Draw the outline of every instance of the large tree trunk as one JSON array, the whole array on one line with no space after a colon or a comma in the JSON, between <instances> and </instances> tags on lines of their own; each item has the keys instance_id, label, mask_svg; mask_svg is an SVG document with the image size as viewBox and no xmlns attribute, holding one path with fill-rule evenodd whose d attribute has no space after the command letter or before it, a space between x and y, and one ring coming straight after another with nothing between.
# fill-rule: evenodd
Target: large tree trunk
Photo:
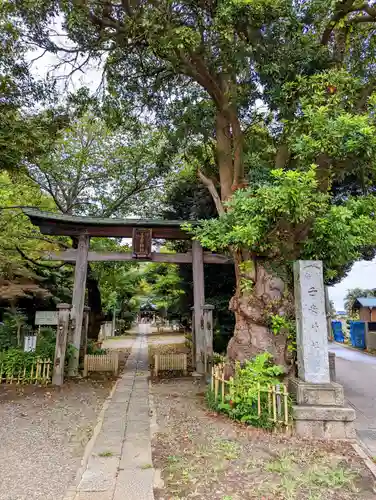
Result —
<instances>
[{"instance_id":1,"label":"large tree trunk","mask_svg":"<svg viewBox=\"0 0 376 500\"><path fill-rule=\"evenodd\" d=\"M235 257L236 283L236 291L230 302L230 308L235 314L236 322L234 334L228 345L227 353L230 359L243 361L267 350L273 357L275 363L284 367L287 373L291 368L292 357L287 348L287 331L282 331L275 335L270 328L270 316L275 315L290 317L293 313L293 303L292 296L282 279L267 271L265 264L258 261L245 260L238 252Z\"/></svg>"},{"instance_id":2,"label":"large tree trunk","mask_svg":"<svg viewBox=\"0 0 376 500\"><path fill-rule=\"evenodd\" d=\"M234 334L228 345L227 354L230 359L243 361L266 351L272 354L275 363L284 367L286 372L290 372L292 357L288 349L288 333L284 330L275 335L270 328L271 315L283 315L290 318L294 315L292 295L283 280L274 274L265 263L245 250L233 252L234 258L236 278L236 291L230 302L230 309L234 312L236 321ZM217 109L216 124L216 158L219 171L220 193L220 202L213 182L201 174L200 177L211 192L219 214L223 213L225 209L222 203L230 198L236 190L245 187L243 157L243 136L236 107L227 98L229 83L228 79L222 77L221 86L223 92L222 107ZM286 160L288 152L286 150L279 160L282 167Z\"/></svg>"}]
</instances>

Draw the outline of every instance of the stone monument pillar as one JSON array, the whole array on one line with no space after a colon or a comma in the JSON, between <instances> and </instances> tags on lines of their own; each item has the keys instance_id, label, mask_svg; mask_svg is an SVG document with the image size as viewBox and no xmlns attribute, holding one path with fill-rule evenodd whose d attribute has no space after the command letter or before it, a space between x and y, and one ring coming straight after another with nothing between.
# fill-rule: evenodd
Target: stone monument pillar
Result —
<instances>
[{"instance_id":1,"label":"stone monument pillar","mask_svg":"<svg viewBox=\"0 0 376 500\"><path fill-rule=\"evenodd\" d=\"M356 418L354 409L344 407L344 394L342 386L330 381L327 322L325 306L325 292L323 278L323 267L321 261L297 261L294 265L294 280L297 338L298 379L291 379L289 383L289 390L295 400L296 404L293 408L296 431L298 435L309 438L332 439L343 439L356 437L353 422Z\"/></svg>"}]
</instances>

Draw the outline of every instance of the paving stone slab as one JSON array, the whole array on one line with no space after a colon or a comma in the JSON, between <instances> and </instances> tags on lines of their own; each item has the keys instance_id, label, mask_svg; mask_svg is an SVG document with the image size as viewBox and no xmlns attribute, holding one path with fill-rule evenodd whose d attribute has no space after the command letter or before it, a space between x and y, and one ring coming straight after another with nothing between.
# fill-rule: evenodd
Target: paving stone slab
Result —
<instances>
[{"instance_id":1,"label":"paving stone slab","mask_svg":"<svg viewBox=\"0 0 376 500\"><path fill-rule=\"evenodd\" d=\"M113 500L154 500L153 487L154 472L152 468L144 469L132 469L120 470L119 473L115 490Z\"/></svg>"},{"instance_id":2,"label":"paving stone slab","mask_svg":"<svg viewBox=\"0 0 376 500\"><path fill-rule=\"evenodd\" d=\"M78 491L97 492L107 491L111 489L113 490L115 486L117 473L118 473L119 459L118 457L100 457L91 455L87 467L82 477L78 487Z\"/></svg>"},{"instance_id":3,"label":"paving stone slab","mask_svg":"<svg viewBox=\"0 0 376 500\"><path fill-rule=\"evenodd\" d=\"M140 337L133 344L131 354L127 361L125 371L118 382L111 401L105 413L101 430L94 445L86 470L81 479L75 500L154 500L153 489L154 470L152 468L152 455L150 434L148 364L148 352L146 339ZM110 456L100 456L106 453Z\"/></svg>"}]
</instances>

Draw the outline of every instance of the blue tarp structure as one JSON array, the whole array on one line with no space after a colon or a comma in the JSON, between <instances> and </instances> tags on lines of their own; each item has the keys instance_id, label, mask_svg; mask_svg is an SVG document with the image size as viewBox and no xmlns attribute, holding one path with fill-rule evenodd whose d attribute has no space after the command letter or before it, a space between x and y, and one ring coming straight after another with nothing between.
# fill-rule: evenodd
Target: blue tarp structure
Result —
<instances>
[{"instance_id":1,"label":"blue tarp structure","mask_svg":"<svg viewBox=\"0 0 376 500\"><path fill-rule=\"evenodd\" d=\"M350 337L352 346L361 349L365 349L366 347L365 336L365 322L361 321L350 321Z\"/></svg>"},{"instance_id":2,"label":"blue tarp structure","mask_svg":"<svg viewBox=\"0 0 376 500\"><path fill-rule=\"evenodd\" d=\"M344 335L342 329L342 322L333 320L332 323L333 336L335 341L343 343L344 341Z\"/></svg>"}]
</instances>

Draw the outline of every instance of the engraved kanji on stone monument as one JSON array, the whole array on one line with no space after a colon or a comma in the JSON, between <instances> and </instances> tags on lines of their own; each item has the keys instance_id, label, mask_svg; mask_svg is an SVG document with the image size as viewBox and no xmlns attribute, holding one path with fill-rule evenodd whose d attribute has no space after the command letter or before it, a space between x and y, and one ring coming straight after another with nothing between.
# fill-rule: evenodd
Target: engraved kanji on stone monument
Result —
<instances>
[{"instance_id":1,"label":"engraved kanji on stone monument","mask_svg":"<svg viewBox=\"0 0 376 500\"><path fill-rule=\"evenodd\" d=\"M321 261L297 261L294 265L295 293L296 322L297 330L297 346L298 368L299 378L310 383L330 383L329 369L327 337L327 324L325 306L325 295L323 277L323 267Z\"/></svg>"},{"instance_id":2,"label":"engraved kanji on stone monument","mask_svg":"<svg viewBox=\"0 0 376 500\"><path fill-rule=\"evenodd\" d=\"M135 228L133 231L133 257L141 259L147 259L151 258L152 248L152 229L141 229Z\"/></svg>"}]
</instances>

